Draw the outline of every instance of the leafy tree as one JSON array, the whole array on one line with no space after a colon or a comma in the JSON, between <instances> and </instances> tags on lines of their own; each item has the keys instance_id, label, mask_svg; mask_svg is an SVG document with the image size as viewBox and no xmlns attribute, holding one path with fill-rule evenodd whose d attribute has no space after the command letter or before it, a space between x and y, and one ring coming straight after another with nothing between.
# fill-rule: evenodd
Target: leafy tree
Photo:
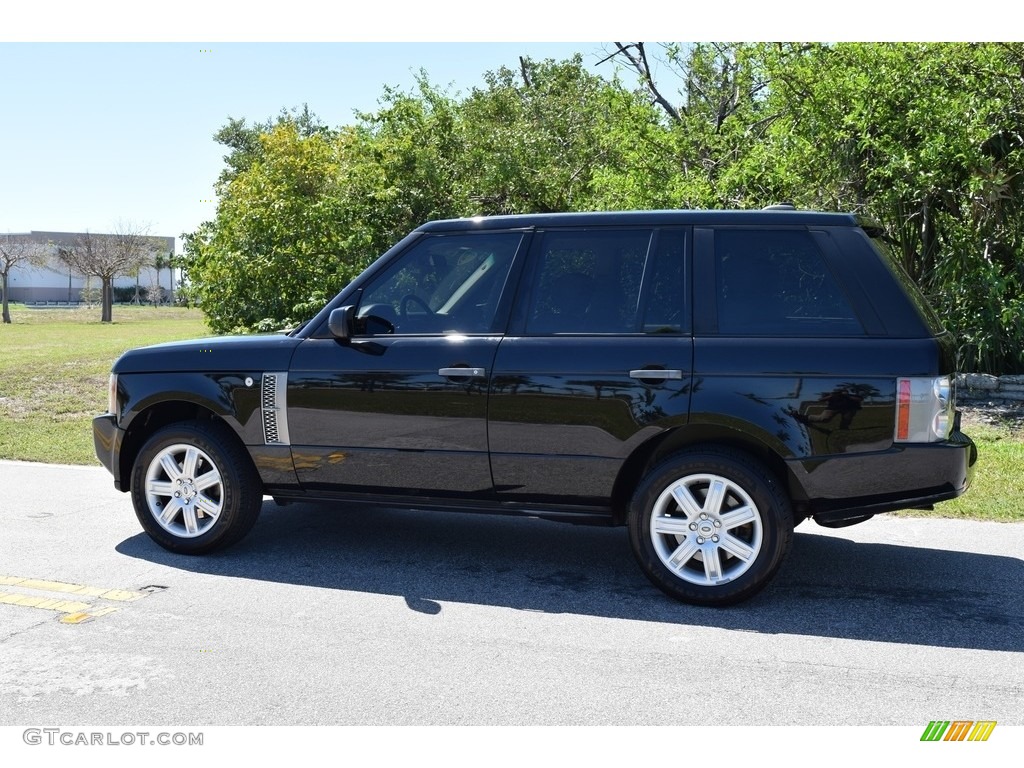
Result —
<instances>
[{"instance_id":1,"label":"leafy tree","mask_svg":"<svg viewBox=\"0 0 1024 768\"><path fill-rule=\"evenodd\" d=\"M459 173L472 193L474 212L482 214L567 211L615 205L622 195L611 188L634 169L640 156L630 145L629 133L656 122L655 113L638 97L617 84L587 72L579 55L567 61L521 59L518 71L505 67L484 76L486 87L474 89L461 106L466 153L460 158Z\"/></svg>"},{"instance_id":2,"label":"leafy tree","mask_svg":"<svg viewBox=\"0 0 1024 768\"><path fill-rule=\"evenodd\" d=\"M1024 327L1017 321L1024 306L1024 211L1021 206L1024 136L1024 46L1013 44L678 44L663 46L659 60L680 86L678 103L672 103L667 84L656 79L649 47L619 43L611 57L632 71L662 113L673 138L650 144L673 156L666 177L664 162L653 161L674 204L686 207L756 207L789 199L802 207L865 213L880 222L905 269L922 285L961 344L963 366L993 372L1024 371Z\"/></svg>"},{"instance_id":3,"label":"leafy tree","mask_svg":"<svg viewBox=\"0 0 1024 768\"><path fill-rule=\"evenodd\" d=\"M358 114L358 124L342 130L340 136L343 180L340 186L348 234L347 252L367 259L380 254L412 229L427 220L465 215L470 212L469 191L460 173L465 152L464 123L457 100L431 84L424 73L420 73L415 91L407 93L386 87L376 112Z\"/></svg>"},{"instance_id":4,"label":"leafy tree","mask_svg":"<svg viewBox=\"0 0 1024 768\"><path fill-rule=\"evenodd\" d=\"M214 134L214 140L231 150L224 157L225 167L222 171L218 181L219 186L228 183L244 171L249 169L255 161L263 157L263 146L260 137L268 133L278 126L291 125L299 135L306 138L316 135L330 137L333 133L305 103L301 109L282 110L276 118L266 120L249 125L245 118L238 119L229 117L226 124Z\"/></svg>"},{"instance_id":5,"label":"leafy tree","mask_svg":"<svg viewBox=\"0 0 1024 768\"><path fill-rule=\"evenodd\" d=\"M203 309L212 328L218 332L252 329L268 330L296 321L334 292L345 273L339 274L340 241L338 223L341 216L337 195L340 167L337 141L319 132L305 137L296 123L282 122L259 137L259 157L222 185L216 221L204 223L197 231L186 236L182 266L188 282L189 298Z\"/></svg>"}]
</instances>

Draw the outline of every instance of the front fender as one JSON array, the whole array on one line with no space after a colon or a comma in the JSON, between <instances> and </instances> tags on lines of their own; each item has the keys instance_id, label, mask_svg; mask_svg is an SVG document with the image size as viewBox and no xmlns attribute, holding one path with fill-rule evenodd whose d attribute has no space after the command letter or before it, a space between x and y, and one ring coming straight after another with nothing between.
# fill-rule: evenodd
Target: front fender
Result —
<instances>
[{"instance_id":1,"label":"front fender","mask_svg":"<svg viewBox=\"0 0 1024 768\"><path fill-rule=\"evenodd\" d=\"M118 426L127 432L139 416L164 403L183 403L195 405L215 414L231 427L246 445L263 443L260 420L260 392L261 370L248 372L214 373L185 372L179 373L139 373L119 374L117 382Z\"/></svg>"}]
</instances>

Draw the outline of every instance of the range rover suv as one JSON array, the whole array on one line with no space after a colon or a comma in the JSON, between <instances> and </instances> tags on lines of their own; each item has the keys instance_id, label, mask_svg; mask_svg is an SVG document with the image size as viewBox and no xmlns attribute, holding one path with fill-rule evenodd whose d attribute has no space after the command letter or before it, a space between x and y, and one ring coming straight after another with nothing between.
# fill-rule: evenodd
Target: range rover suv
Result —
<instances>
[{"instance_id":1,"label":"range rover suv","mask_svg":"<svg viewBox=\"0 0 1024 768\"><path fill-rule=\"evenodd\" d=\"M286 335L226 337L165 344L128 351L112 366L108 413L94 419L95 450L119 489L130 493L140 523L157 544L179 553L204 553L235 543L251 530L266 494L278 501L332 500L433 509L504 512L627 527L639 568L663 592L691 604L724 605L747 599L768 584L782 562L796 524L808 518L832 528L864 521L878 512L930 506L966 491L977 455L973 442L961 433L953 395L954 349L925 300L874 236L875 228L852 215L799 211L784 207L760 211L672 211L504 216L429 222L401 240L301 328Z\"/></svg>"}]
</instances>

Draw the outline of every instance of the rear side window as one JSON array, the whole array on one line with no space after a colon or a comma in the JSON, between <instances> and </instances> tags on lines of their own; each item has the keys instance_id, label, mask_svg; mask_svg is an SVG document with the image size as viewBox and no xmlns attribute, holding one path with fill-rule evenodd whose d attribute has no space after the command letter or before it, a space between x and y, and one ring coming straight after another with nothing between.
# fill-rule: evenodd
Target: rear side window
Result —
<instances>
[{"instance_id":1,"label":"rear side window","mask_svg":"<svg viewBox=\"0 0 1024 768\"><path fill-rule=\"evenodd\" d=\"M870 237L870 242L874 250L882 256L882 261L901 285L905 293L913 303L930 330L935 335L940 335L944 330L942 322L916 283L906 272L890 246L880 237Z\"/></svg>"},{"instance_id":2,"label":"rear side window","mask_svg":"<svg viewBox=\"0 0 1024 768\"><path fill-rule=\"evenodd\" d=\"M657 241L646 266L644 296L641 300L643 321L642 330L646 333L673 333L688 332L690 328L688 313L689 306L684 257L685 239L682 231L664 230L657 234Z\"/></svg>"},{"instance_id":3,"label":"rear side window","mask_svg":"<svg viewBox=\"0 0 1024 768\"><path fill-rule=\"evenodd\" d=\"M808 336L859 335L864 332L861 325L809 232L802 230L776 230L718 229L714 235L714 249L719 333L726 335L771 335Z\"/></svg>"},{"instance_id":4,"label":"rear side window","mask_svg":"<svg viewBox=\"0 0 1024 768\"><path fill-rule=\"evenodd\" d=\"M652 234L650 230L628 230L606 231L596 230L570 231L543 232L537 254L537 263L526 327L527 334L635 333L639 331L638 301L645 262Z\"/></svg>"}]
</instances>

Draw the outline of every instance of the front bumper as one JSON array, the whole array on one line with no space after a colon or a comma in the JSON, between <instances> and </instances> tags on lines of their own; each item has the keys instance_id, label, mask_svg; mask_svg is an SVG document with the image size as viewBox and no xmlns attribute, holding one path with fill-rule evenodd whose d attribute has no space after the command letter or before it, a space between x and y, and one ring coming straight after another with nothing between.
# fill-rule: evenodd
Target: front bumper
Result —
<instances>
[{"instance_id":1,"label":"front bumper","mask_svg":"<svg viewBox=\"0 0 1024 768\"><path fill-rule=\"evenodd\" d=\"M113 414L107 413L94 418L92 423L95 452L99 460L113 476L116 490L123 490L120 466L120 452L125 432L117 426L116 418Z\"/></svg>"}]
</instances>

